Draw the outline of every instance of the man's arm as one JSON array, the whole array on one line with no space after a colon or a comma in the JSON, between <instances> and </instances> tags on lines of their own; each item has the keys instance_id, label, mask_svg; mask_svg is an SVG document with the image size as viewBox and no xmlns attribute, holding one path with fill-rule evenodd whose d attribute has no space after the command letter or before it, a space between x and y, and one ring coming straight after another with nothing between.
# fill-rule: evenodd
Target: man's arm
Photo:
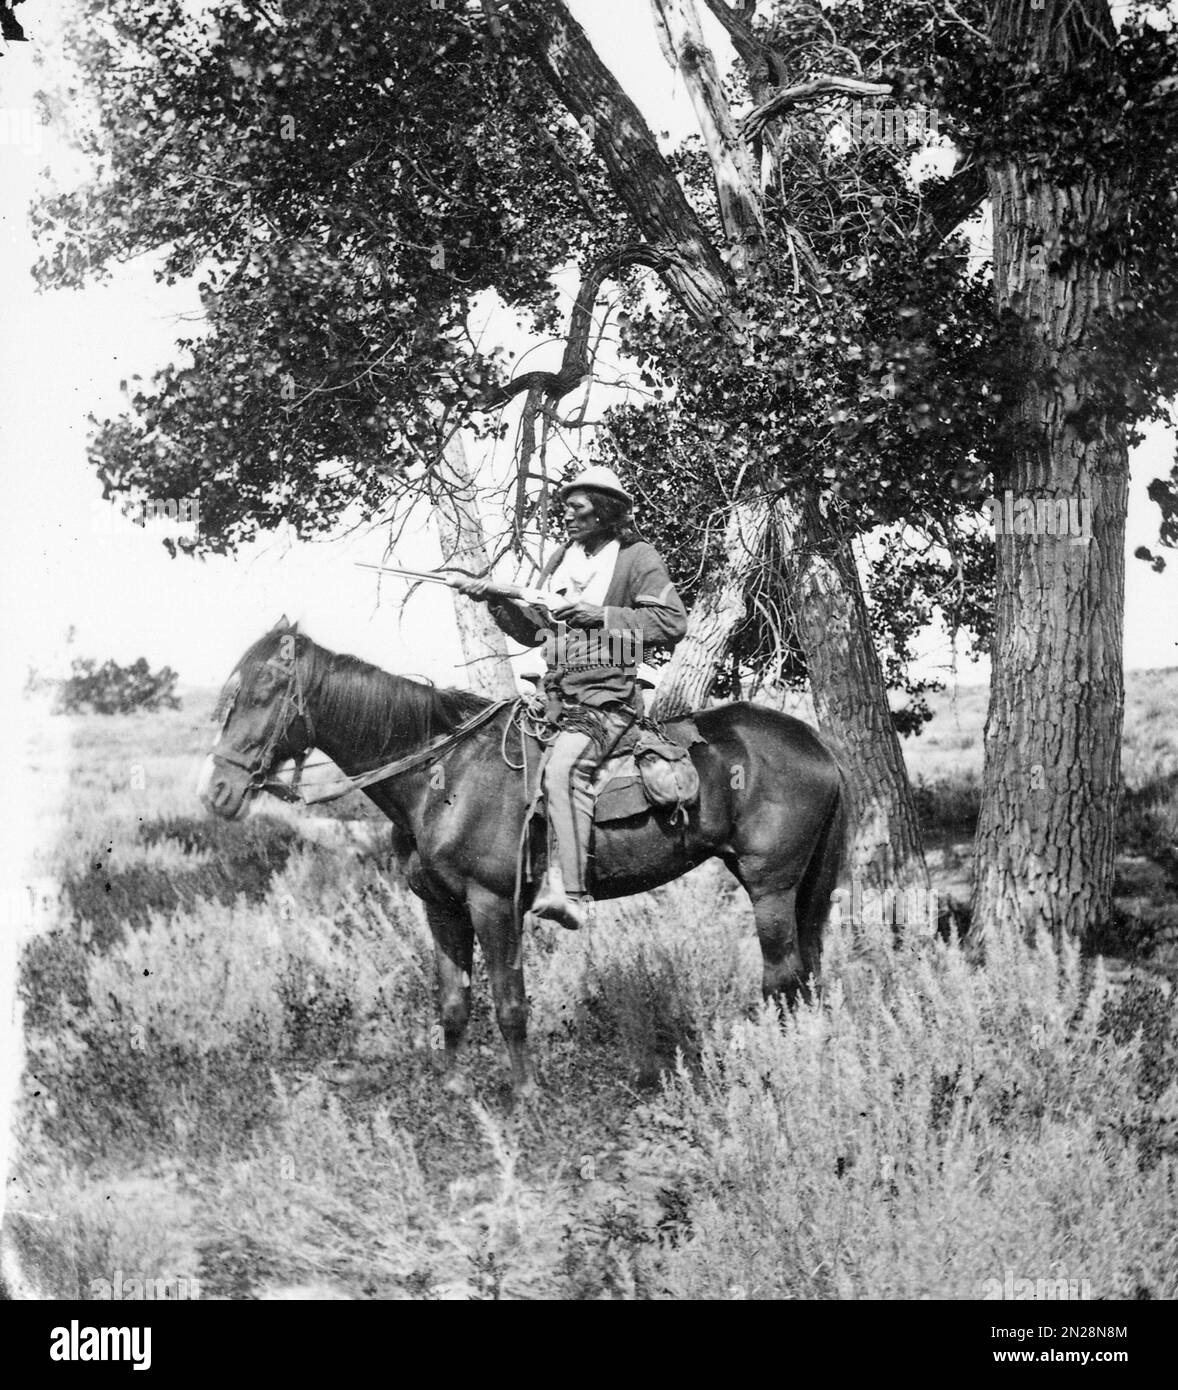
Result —
<instances>
[{"instance_id":1,"label":"man's arm","mask_svg":"<svg viewBox=\"0 0 1178 1390\"><path fill-rule=\"evenodd\" d=\"M551 621L530 605L523 605L508 599L489 598L487 602L490 613L496 623L508 637L526 647L537 647L543 643L542 632L547 630Z\"/></svg>"},{"instance_id":2,"label":"man's arm","mask_svg":"<svg viewBox=\"0 0 1178 1390\"><path fill-rule=\"evenodd\" d=\"M553 620L549 614L533 606L502 598L487 596L485 601L495 622L508 637L525 647L534 648L543 644L545 634L552 628ZM542 569L537 586L543 589L558 566L566 548L561 546L552 555Z\"/></svg>"},{"instance_id":3,"label":"man's arm","mask_svg":"<svg viewBox=\"0 0 1178 1390\"><path fill-rule=\"evenodd\" d=\"M633 631L641 634L643 645L673 648L686 632L687 616L685 608L675 589L664 562L652 546L641 541L634 549L631 574L631 606L607 605L604 609L603 627L608 631Z\"/></svg>"}]
</instances>

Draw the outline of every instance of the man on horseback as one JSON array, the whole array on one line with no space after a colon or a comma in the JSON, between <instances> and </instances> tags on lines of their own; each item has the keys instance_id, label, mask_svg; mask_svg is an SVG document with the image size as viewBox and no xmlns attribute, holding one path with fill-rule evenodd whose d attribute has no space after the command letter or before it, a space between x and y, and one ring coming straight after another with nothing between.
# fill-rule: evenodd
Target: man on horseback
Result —
<instances>
[{"instance_id":1,"label":"man on horseback","mask_svg":"<svg viewBox=\"0 0 1178 1390\"><path fill-rule=\"evenodd\" d=\"M545 770L549 846L547 871L531 910L574 930L585 924L586 868L594 805L593 778L602 760L616 749L644 712L637 670L652 647L673 648L686 631L686 612L658 552L635 534L632 524L632 499L611 469L594 466L560 489L569 540L546 563L539 583L560 598L550 617L538 608L485 594L489 580L468 580L458 587L470 597L486 601L495 620L506 634L526 647L544 646L548 668L543 683L549 720L557 729Z\"/></svg>"}]
</instances>

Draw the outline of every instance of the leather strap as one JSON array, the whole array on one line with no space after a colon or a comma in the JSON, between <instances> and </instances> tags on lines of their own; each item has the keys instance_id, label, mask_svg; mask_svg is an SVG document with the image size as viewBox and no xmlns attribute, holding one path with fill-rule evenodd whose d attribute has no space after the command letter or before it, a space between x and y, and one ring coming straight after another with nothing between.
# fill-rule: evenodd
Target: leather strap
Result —
<instances>
[{"instance_id":1,"label":"leather strap","mask_svg":"<svg viewBox=\"0 0 1178 1390\"><path fill-rule=\"evenodd\" d=\"M503 699L492 704L469 718L450 734L421 750L360 774L341 774L340 780L324 789L309 792L282 783L266 784L264 790L277 789L277 794L292 800L296 798L309 805L336 799L354 790L359 790L378 782L386 780L432 762L515 702L509 699Z\"/></svg>"}]
</instances>

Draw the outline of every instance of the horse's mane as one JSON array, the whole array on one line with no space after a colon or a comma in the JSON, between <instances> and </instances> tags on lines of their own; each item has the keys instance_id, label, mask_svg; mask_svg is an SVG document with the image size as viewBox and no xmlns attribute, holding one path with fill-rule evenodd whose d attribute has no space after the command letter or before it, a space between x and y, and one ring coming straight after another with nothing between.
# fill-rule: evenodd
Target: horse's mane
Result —
<instances>
[{"instance_id":1,"label":"horse's mane","mask_svg":"<svg viewBox=\"0 0 1178 1390\"><path fill-rule=\"evenodd\" d=\"M238 666L243 685L247 685L256 666L272 658L283 636L294 636L296 657L302 661L307 692L314 692L318 722L331 726L357 756L375 759L423 745L435 736L453 731L465 720L491 702L471 691L434 686L423 680L395 675L352 655L332 653L304 634L270 631L249 648Z\"/></svg>"}]
</instances>

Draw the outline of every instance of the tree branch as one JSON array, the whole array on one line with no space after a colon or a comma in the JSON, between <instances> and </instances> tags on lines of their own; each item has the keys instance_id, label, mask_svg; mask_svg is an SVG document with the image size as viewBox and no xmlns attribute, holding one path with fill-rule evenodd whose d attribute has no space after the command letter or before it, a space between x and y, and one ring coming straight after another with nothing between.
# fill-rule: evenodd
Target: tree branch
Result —
<instances>
[{"instance_id":1,"label":"tree branch","mask_svg":"<svg viewBox=\"0 0 1178 1390\"><path fill-rule=\"evenodd\" d=\"M664 258L658 268L662 280L699 322L709 320L721 309L730 289L730 274L637 107L599 57L585 33L562 0L507 0L503 13L507 42L534 62L563 105L588 134L607 169L614 188L648 246L657 248Z\"/></svg>"},{"instance_id":2,"label":"tree branch","mask_svg":"<svg viewBox=\"0 0 1178 1390\"><path fill-rule=\"evenodd\" d=\"M685 83L712 166L722 221L732 245L734 269L741 271L764 255L766 236L756 170L750 149L737 129L723 89L713 54L705 44L694 0L651 0L652 12L668 62L676 67Z\"/></svg>"},{"instance_id":3,"label":"tree branch","mask_svg":"<svg viewBox=\"0 0 1178 1390\"><path fill-rule=\"evenodd\" d=\"M753 6L746 12L735 8L724 0L705 0L708 9L726 30L732 40L733 47L746 66L751 89L755 91L775 84L784 85L787 79L787 66L783 55L764 42L756 33L749 21Z\"/></svg>"},{"instance_id":4,"label":"tree branch","mask_svg":"<svg viewBox=\"0 0 1178 1390\"><path fill-rule=\"evenodd\" d=\"M887 96L893 93L892 85L848 77L824 75L794 86L780 89L745 116L741 124L742 131L747 139L757 138L770 121L792 106L831 93L838 93L865 96Z\"/></svg>"},{"instance_id":5,"label":"tree branch","mask_svg":"<svg viewBox=\"0 0 1178 1390\"><path fill-rule=\"evenodd\" d=\"M571 312L570 325L560 367L556 372L539 370L521 374L489 394L484 404L489 410L503 405L522 392L535 391L555 402L577 386L589 372L591 364L589 341L592 325L592 312L603 282L631 265L644 265L661 273L667 269L669 253L643 244L634 244L615 251L597 261L585 272ZM538 394L534 409L540 404Z\"/></svg>"},{"instance_id":6,"label":"tree branch","mask_svg":"<svg viewBox=\"0 0 1178 1390\"><path fill-rule=\"evenodd\" d=\"M988 194L986 167L979 163L965 165L930 191L922 209L921 249L927 253L947 237L981 206Z\"/></svg>"}]
</instances>

